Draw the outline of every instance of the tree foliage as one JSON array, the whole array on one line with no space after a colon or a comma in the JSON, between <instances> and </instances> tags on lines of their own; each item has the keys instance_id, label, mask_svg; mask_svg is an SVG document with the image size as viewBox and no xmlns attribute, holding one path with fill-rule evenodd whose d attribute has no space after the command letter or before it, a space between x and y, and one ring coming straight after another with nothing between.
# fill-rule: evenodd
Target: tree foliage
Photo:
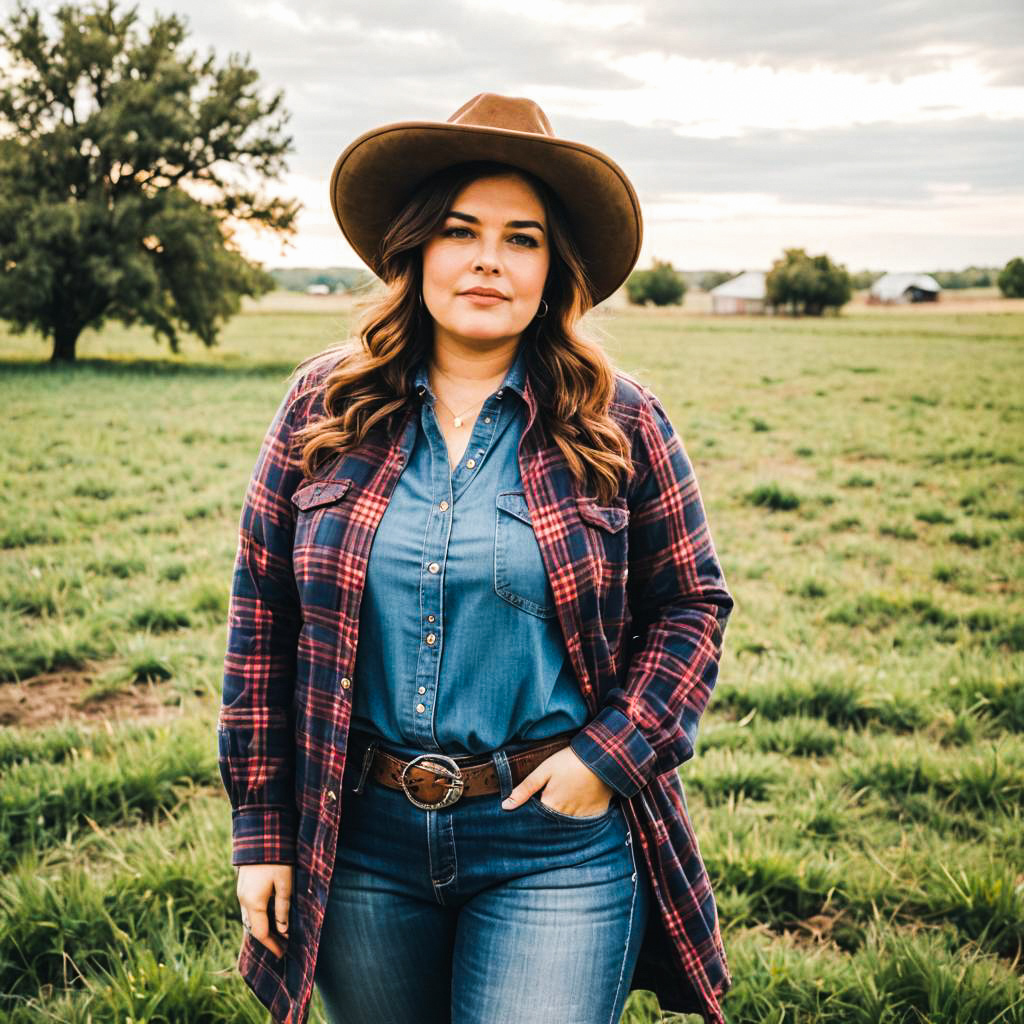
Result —
<instances>
[{"instance_id":1,"label":"tree foliage","mask_svg":"<svg viewBox=\"0 0 1024 1024\"><path fill-rule=\"evenodd\" d=\"M644 305L650 303L659 306L681 303L685 294L686 286L684 278L673 268L671 263L654 259L652 269L634 271L627 280L627 293L630 303Z\"/></svg>"},{"instance_id":2,"label":"tree foliage","mask_svg":"<svg viewBox=\"0 0 1024 1024\"><path fill-rule=\"evenodd\" d=\"M735 272L731 271L708 271L701 276L699 280L699 285L702 290L709 292L714 288L737 276Z\"/></svg>"},{"instance_id":3,"label":"tree foliage","mask_svg":"<svg viewBox=\"0 0 1024 1024\"><path fill-rule=\"evenodd\" d=\"M1024 259L1017 257L1010 260L998 275L997 284L1002 294L1009 298L1024 298Z\"/></svg>"},{"instance_id":4,"label":"tree foliage","mask_svg":"<svg viewBox=\"0 0 1024 1024\"><path fill-rule=\"evenodd\" d=\"M869 290L873 284L884 275L884 271L874 271L867 269L850 274L851 287L855 290Z\"/></svg>"},{"instance_id":5,"label":"tree foliage","mask_svg":"<svg viewBox=\"0 0 1024 1024\"><path fill-rule=\"evenodd\" d=\"M943 289L954 290L969 288L991 287L998 273L998 268L991 268L970 266L958 271L931 271L930 274Z\"/></svg>"},{"instance_id":6,"label":"tree foliage","mask_svg":"<svg viewBox=\"0 0 1024 1024\"><path fill-rule=\"evenodd\" d=\"M21 0L0 31L0 314L18 332L34 328L53 341L53 360L72 360L80 331L112 319L146 325L178 352L178 330L190 331L212 346L223 321L239 310L241 295L259 295L273 286L269 273L242 257L233 237L240 222L286 236L293 233L299 203L261 193L261 184L282 174L292 139L283 135L282 92L265 100L247 56L230 55L223 65L183 50L187 25L176 16L155 15L146 33L140 30L136 8L120 11L116 0L58 7L52 38L39 11Z\"/></svg>"},{"instance_id":7,"label":"tree foliage","mask_svg":"<svg viewBox=\"0 0 1024 1024\"><path fill-rule=\"evenodd\" d=\"M837 310L852 298L851 278L844 265L834 265L827 255L808 256L803 248L790 248L785 250L782 258L775 261L766 277L766 302L780 310L787 310L794 315L821 315L827 309Z\"/></svg>"}]
</instances>

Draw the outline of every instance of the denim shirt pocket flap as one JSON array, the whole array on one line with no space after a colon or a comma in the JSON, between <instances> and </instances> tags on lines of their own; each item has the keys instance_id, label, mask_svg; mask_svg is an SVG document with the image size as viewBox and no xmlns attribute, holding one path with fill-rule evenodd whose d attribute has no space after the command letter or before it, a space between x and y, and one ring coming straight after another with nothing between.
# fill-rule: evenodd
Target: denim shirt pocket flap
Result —
<instances>
[{"instance_id":1,"label":"denim shirt pocket flap","mask_svg":"<svg viewBox=\"0 0 1024 1024\"><path fill-rule=\"evenodd\" d=\"M506 492L496 494L496 504L497 508L509 513L524 522L532 526L532 520L529 508L524 494L517 492Z\"/></svg>"},{"instance_id":2,"label":"denim shirt pocket flap","mask_svg":"<svg viewBox=\"0 0 1024 1024\"><path fill-rule=\"evenodd\" d=\"M610 533L618 532L629 522L629 508L623 505L603 506L597 503L593 499L577 497L577 508L582 519Z\"/></svg>"},{"instance_id":3,"label":"denim shirt pocket flap","mask_svg":"<svg viewBox=\"0 0 1024 1024\"><path fill-rule=\"evenodd\" d=\"M351 483L351 478L338 481L321 481L308 484L295 491L291 500L298 509L305 511L327 505L337 501L345 494Z\"/></svg>"}]
</instances>

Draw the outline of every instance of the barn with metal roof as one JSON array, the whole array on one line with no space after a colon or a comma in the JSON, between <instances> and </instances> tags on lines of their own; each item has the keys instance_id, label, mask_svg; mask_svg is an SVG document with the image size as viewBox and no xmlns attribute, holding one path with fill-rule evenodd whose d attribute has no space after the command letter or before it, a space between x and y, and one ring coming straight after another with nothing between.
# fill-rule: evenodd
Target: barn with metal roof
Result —
<instances>
[{"instance_id":1,"label":"barn with metal roof","mask_svg":"<svg viewBox=\"0 0 1024 1024\"><path fill-rule=\"evenodd\" d=\"M920 273L886 273L871 286L867 300L869 304L882 304L907 303L938 300L941 287L931 275Z\"/></svg>"},{"instance_id":2,"label":"barn with metal roof","mask_svg":"<svg viewBox=\"0 0 1024 1024\"><path fill-rule=\"evenodd\" d=\"M765 291L766 271L746 271L710 290L712 313L736 314L751 313L759 314L766 312Z\"/></svg>"}]
</instances>

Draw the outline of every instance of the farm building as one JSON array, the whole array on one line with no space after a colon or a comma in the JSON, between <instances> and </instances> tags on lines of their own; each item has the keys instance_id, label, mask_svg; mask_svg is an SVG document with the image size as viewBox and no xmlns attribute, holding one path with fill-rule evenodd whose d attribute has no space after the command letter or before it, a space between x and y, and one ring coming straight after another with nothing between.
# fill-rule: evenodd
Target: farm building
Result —
<instances>
[{"instance_id":1,"label":"farm building","mask_svg":"<svg viewBox=\"0 0 1024 1024\"><path fill-rule=\"evenodd\" d=\"M710 290L712 313L735 314L763 314L766 310L765 295L766 291L765 286L766 273L762 271L747 271Z\"/></svg>"},{"instance_id":2,"label":"farm building","mask_svg":"<svg viewBox=\"0 0 1024 1024\"><path fill-rule=\"evenodd\" d=\"M886 273L872 285L867 300L868 304L881 304L906 303L938 300L941 287L933 277L927 274L915 273Z\"/></svg>"}]
</instances>

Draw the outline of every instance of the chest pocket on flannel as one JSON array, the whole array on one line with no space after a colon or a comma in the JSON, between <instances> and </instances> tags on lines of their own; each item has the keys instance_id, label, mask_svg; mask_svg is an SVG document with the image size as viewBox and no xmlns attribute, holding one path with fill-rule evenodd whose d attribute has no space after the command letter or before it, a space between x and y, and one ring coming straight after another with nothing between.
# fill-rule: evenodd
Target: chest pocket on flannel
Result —
<instances>
[{"instance_id":1,"label":"chest pocket on flannel","mask_svg":"<svg viewBox=\"0 0 1024 1024\"><path fill-rule=\"evenodd\" d=\"M494 589L498 595L521 610L542 618L553 618L556 613L555 601L532 524L528 506L523 492L503 492L497 494L494 546Z\"/></svg>"},{"instance_id":2,"label":"chest pocket on flannel","mask_svg":"<svg viewBox=\"0 0 1024 1024\"><path fill-rule=\"evenodd\" d=\"M341 552L346 551L345 536L351 514L351 479L312 482L295 491L291 499L295 509L293 549L293 566L296 580L304 603L333 606L329 599L337 582L334 568Z\"/></svg>"},{"instance_id":3,"label":"chest pocket on flannel","mask_svg":"<svg viewBox=\"0 0 1024 1024\"><path fill-rule=\"evenodd\" d=\"M601 593L606 593L614 582L623 588L628 574L628 535L629 509L624 499L615 499L616 503L607 506L597 503L593 498L577 496L576 503L578 515L582 521L587 545L594 563L594 570Z\"/></svg>"}]
</instances>

